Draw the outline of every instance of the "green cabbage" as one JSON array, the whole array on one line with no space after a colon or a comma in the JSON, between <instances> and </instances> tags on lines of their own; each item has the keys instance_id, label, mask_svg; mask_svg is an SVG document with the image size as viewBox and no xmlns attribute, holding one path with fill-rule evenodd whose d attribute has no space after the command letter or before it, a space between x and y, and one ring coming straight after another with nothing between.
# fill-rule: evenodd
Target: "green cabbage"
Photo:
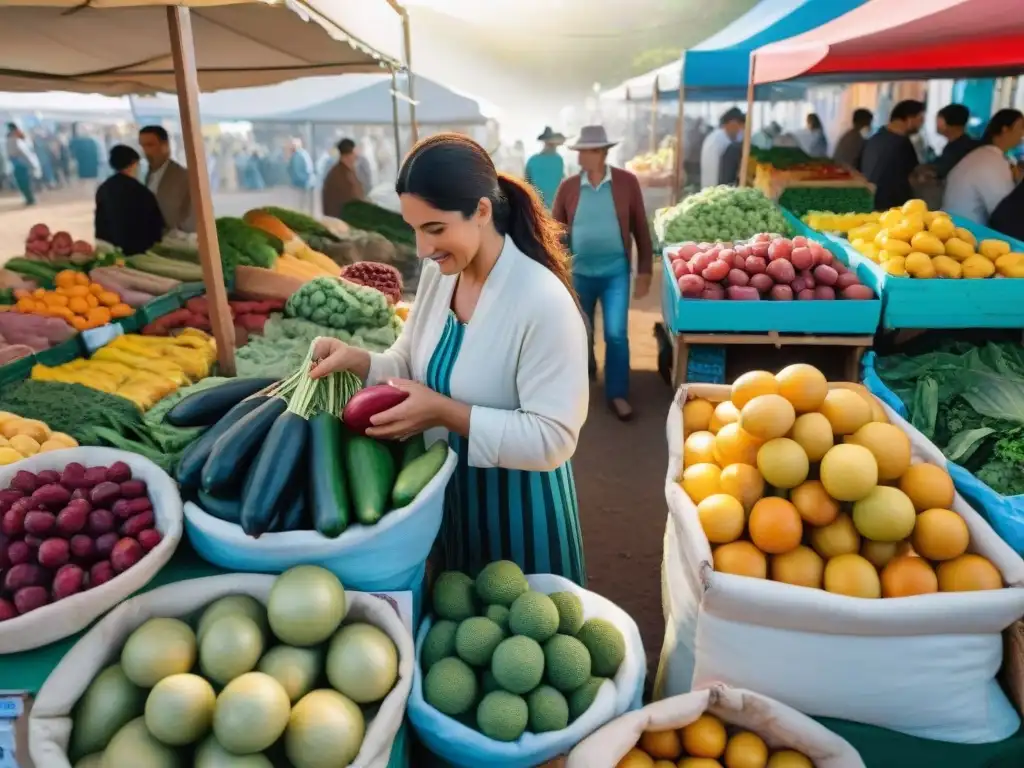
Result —
<instances>
[{"instance_id":1,"label":"green cabbage","mask_svg":"<svg viewBox=\"0 0 1024 768\"><path fill-rule=\"evenodd\" d=\"M678 205L660 212L656 220L656 228L662 241L666 243L676 243L686 241L707 242L744 240L762 232L787 234L789 229L781 210L771 201L756 189L722 185L708 188L686 198Z\"/></svg>"}]
</instances>

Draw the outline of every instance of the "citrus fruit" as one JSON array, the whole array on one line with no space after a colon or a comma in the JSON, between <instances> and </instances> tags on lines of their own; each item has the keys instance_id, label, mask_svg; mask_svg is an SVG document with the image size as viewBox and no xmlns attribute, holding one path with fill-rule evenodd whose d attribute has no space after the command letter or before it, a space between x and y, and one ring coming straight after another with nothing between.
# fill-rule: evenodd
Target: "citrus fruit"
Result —
<instances>
[{"instance_id":1,"label":"citrus fruit","mask_svg":"<svg viewBox=\"0 0 1024 768\"><path fill-rule=\"evenodd\" d=\"M851 444L839 444L830 449L822 459L819 470L820 479L827 493L833 498L839 501L856 501L868 495L878 482L878 466L873 454L863 446Z\"/></svg>"},{"instance_id":2,"label":"citrus fruit","mask_svg":"<svg viewBox=\"0 0 1024 768\"><path fill-rule=\"evenodd\" d=\"M751 540L761 551L771 554L781 554L794 549L799 545L802 537L803 529L801 518L795 506L787 500L775 497L767 497L757 501L751 511L748 525Z\"/></svg>"},{"instance_id":3,"label":"citrus fruit","mask_svg":"<svg viewBox=\"0 0 1024 768\"><path fill-rule=\"evenodd\" d=\"M717 717L709 714L703 714L697 720L682 728L681 732L683 748L688 755L694 757L717 758L722 755L726 747L727 737L725 726Z\"/></svg>"},{"instance_id":4,"label":"citrus fruit","mask_svg":"<svg viewBox=\"0 0 1024 768\"><path fill-rule=\"evenodd\" d=\"M737 463L728 466L722 470L720 477L720 487L722 492L732 496L740 501L745 511L749 512L755 502L764 495L765 485L764 480L756 468L748 464Z\"/></svg>"},{"instance_id":5,"label":"citrus fruit","mask_svg":"<svg viewBox=\"0 0 1024 768\"><path fill-rule=\"evenodd\" d=\"M770 572L772 580L794 585L821 589L825 562L813 549L801 545L786 553L772 556L771 561Z\"/></svg>"},{"instance_id":6,"label":"citrus fruit","mask_svg":"<svg viewBox=\"0 0 1024 768\"><path fill-rule=\"evenodd\" d=\"M742 535L745 522L745 515L743 506L740 501L732 496L720 493L708 497L697 505L698 516L703 530L709 541L716 544L722 544L734 541Z\"/></svg>"},{"instance_id":7,"label":"citrus fruit","mask_svg":"<svg viewBox=\"0 0 1024 768\"><path fill-rule=\"evenodd\" d=\"M923 462L911 465L899 479L899 487L911 500L915 508L919 512L934 508L950 509L953 504L955 492L951 477L945 470L935 465Z\"/></svg>"},{"instance_id":8,"label":"citrus fruit","mask_svg":"<svg viewBox=\"0 0 1024 768\"><path fill-rule=\"evenodd\" d=\"M828 392L828 383L824 375L815 367L805 364L793 364L782 369L775 377L779 388L779 394L790 402L797 412L808 412L818 410Z\"/></svg>"},{"instance_id":9,"label":"citrus fruit","mask_svg":"<svg viewBox=\"0 0 1024 768\"><path fill-rule=\"evenodd\" d=\"M739 420L739 409L730 401L724 401L715 406L709 425L708 430L716 434L721 428L727 424L734 423Z\"/></svg>"},{"instance_id":10,"label":"citrus fruit","mask_svg":"<svg viewBox=\"0 0 1024 768\"><path fill-rule=\"evenodd\" d=\"M874 455L878 468L878 478L882 481L899 479L911 465L911 447L910 440L903 431L894 425L875 422L871 422L866 424L851 435L847 436L845 441L864 446Z\"/></svg>"},{"instance_id":11,"label":"citrus fruit","mask_svg":"<svg viewBox=\"0 0 1024 768\"><path fill-rule=\"evenodd\" d=\"M940 563L937 572L939 590L943 592L988 590L1003 588L1003 583L1001 574L991 562L984 557L974 554L964 554L959 557Z\"/></svg>"},{"instance_id":12,"label":"citrus fruit","mask_svg":"<svg viewBox=\"0 0 1024 768\"><path fill-rule=\"evenodd\" d=\"M827 394L819 410L829 421L834 435L845 435L852 434L870 421L872 414L870 406L859 394L846 389L831 389Z\"/></svg>"},{"instance_id":13,"label":"citrus fruit","mask_svg":"<svg viewBox=\"0 0 1024 768\"><path fill-rule=\"evenodd\" d=\"M708 431L700 431L689 433L684 443L683 456L684 467L702 463L713 463L715 459L714 455L715 435Z\"/></svg>"},{"instance_id":14,"label":"citrus fruit","mask_svg":"<svg viewBox=\"0 0 1024 768\"><path fill-rule=\"evenodd\" d=\"M770 394L756 396L741 409L739 423L740 427L753 436L762 440L769 440L781 437L787 434L794 424L796 416L793 406L789 401L779 395Z\"/></svg>"},{"instance_id":15,"label":"citrus fruit","mask_svg":"<svg viewBox=\"0 0 1024 768\"><path fill-rule=\"evenodd\" d=\"M722 427L716 435L714 452L716 461L721 468L735 463L755 465L758 450L763 441L751 435L741 428L738 423L731 423Z\"/></svg>"},{"instance_id":16,"label":"citrus fruit","mask_svg":"<svg viewBox=\"0 0 1024 768\"><path fill-rule=\"evenodd\" d=\"M790 494L790 500L796 508L804 522L814 526L822 526L833 522L839 513L839 504L827 494L821 482L817 480L808 480L793 488Z\"/></svg>"},{"instance_id":17,"label":"citrus fruit","mask_svg":"<svg viewBox=\"0 0 1024 768\"><path fill-rule=\"evenodd\" d=\"M688 435L694 432L708 430L715 406L706 399L696 398L687 401L682 409L684 433Z\"/></svg>"},{"instance_id":18,"label":"citrus fruit","mask_svg":"<svg viewBox=\"0 0 1024 768\"><path fill-rule=\"evenodd\" d=\"M653 758L678 759L682 751L682 746L678 732L672 729L660 731L645 731L641 736L638 746Z\"/></svg>"},{"instance_id":19,"label":"citrus fruit","mask_svg":"<svg viewBox=\"0 0 1024 768\"><path fill-rule=\"evenodd\" d=\"M832 523L824 526L812 528L810 532L810 541L812 548L827 560L840 555L857 553L861 544L861 538L854 525L851 517L845 513L840 513Z\"/></svg>"},{"instance_id":20,"label":"citrus fruit","mask_svg":"<svg viewBox=\"0 0 1024 768\"><path fill-rule=\"evenodd\" d=\"M938 591L938 584L937 577L930 564L921 557L910 557L905 556L893 558L882 570L880 578L883 598L903 597L915 595L933 593Z\"/></svg>"},{"instance_id":21,"label":"citrus fruit","mask_svg":"<svg viewBox=\"0 0 1024 768\"><path fill-rule=\"evenodd\" d=\"M969 542L969 532L965 521L955 512L949 509L933 508L922 512L917 516L912 538L913 547L920 556L931 560L940 561L948 560L958 557L966 552Z\"/></svg>"},{"instance_id":22,"label":"citrus fruit","mask_svg":"<svg viewBox=\"0 0 1024 768\"><path fill-rule=\"evenodd\" d=\"M755 370L746 373L737 378L732 386L730 399L737 409L741 409L751 400L755 397L768 394L779 394L779 384L774 375L767 371Z\"/></svg>"},{"instance_id":23,"label":"citrus fruit","mask_svg":"<svg viewBox=\"0 0 1024 768\"><path fill-rule=\"evenodd\" d=\"M879 576L874 566L864 558L857 554L844 554L832 558L825 564L824 579L824 589L829 592L853 597L868 598L881 598L881 588Z\"/></svg>"},{"instance_id":24,"label":"citrus fruit","mask_svg":"<svg viewBox=\"0 0 1024 768\"><path fill-rule=\"evenodd\" d=\"M688 467L684 470L682 479L681 486L694 503L698 504L706 498L720 492L720 483L721 469L716 465L709 462Z\"/></svg>"},{"instance_id":25,"label":"citrus fruit","mask_svg":"<svg viewBox=\"0 0 1024 768\"><path fill-rule=\"evenodd\" d=\"M832 428L830 423L826 417L820 413L815 412L799 415L795 421L790 435L804 450L811 462L819 462L834 443Z\"/></svg>"},{"instance_id":26,"label":"citrus fruit","mask_svg":"<svg viewBox=\"0 0 1024 768\"><path fill-rule=\"evenodd\" d=\"M758 450L756 456L757 467L767 483L777 488L788 489L796 487L806 480L809 470L808 458L802 447L796 442L788 438L775 438L765 443Z\"/></svg>"},{"instance_id":27,"label":"citrus fruit","mask_svg":"<svg viewBox=\"0 0 1024 768\"><path fill-rule=\"evenodd\" d=\"M714 549L712 554L715 570L724 573L763 579L767 578L767 561L765 556L755 545L748 541L741 540L718 546Z\"/></svg>"}]
</instances>

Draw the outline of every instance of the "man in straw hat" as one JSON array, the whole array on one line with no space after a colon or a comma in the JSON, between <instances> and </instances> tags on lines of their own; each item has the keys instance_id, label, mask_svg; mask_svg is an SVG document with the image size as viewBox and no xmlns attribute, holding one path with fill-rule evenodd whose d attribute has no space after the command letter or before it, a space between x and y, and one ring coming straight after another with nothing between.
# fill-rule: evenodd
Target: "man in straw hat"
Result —
<instances>
[{"instance_id":1,"label":"man in straw hat","mask_svg":"<svg viewBox=\"0 0 1024 768\"><path fill-rule=\"evenodd\" d=\"M551 126L546 126L544 130L536 139L543 144L542 150L528 159L525 168L525 179L539 192L546 207L550 209L553 203L556 192L565 175L565 169L563 159L556 149L565 142L565 136L552 130Z\"/></svg>"},{"instance_id":2,"label":"man in straw hat","mask_svg":"<svg viewBox=\"0 0 1024 768\"><path fill-rule=\"evenodd\" d=\"M637 273L634 296L639 299L650 291L653 256L651 239L640 185L632 173L607 165L608 150L618 143L609 140L603 125L584 126L569 148L579 153L580 173L563 181L554 199L553 217L567 227L569 249L573 255L573 281L591 330L591 375L596 377L596 363L593 352L593 331L596 306L600 301L606 347L604 384L607 401L618 418L626 422L634 413L629 403L629 358L628 315L630 300L631 256L634 243L637 250Z\"/></svg>"}]
</instances>

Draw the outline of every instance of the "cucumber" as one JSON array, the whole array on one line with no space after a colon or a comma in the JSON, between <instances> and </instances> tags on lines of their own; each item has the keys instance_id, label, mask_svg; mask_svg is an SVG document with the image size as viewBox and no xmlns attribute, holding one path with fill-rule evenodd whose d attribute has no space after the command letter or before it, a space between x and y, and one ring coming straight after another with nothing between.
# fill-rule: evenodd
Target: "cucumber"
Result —
<instances>
[{"instance_id":1,"label":"cucumber","mask_svg":"<svg viewBox=\"0 0 1024 768\"><path fill-rule=\"evenodd\" d=\"M310 418L310 452L308 464L308 482L314 529L323 535L332 538L337 537L347 528L351 515L351 504L347 485L343 454L341 421L333 414L323 411L319 411Z\"/></svg>"},{"instance_id":2,"label":"cucumber","mask_svg":"<svg viewBox=\"0 0 1024 768\"><path fill-rule=\"evenodd\" d=\"M349 434L344 441L345 468L350 481L355 519L363 525L372 525L378 522L387 510L392 488L396 473L394 460L387 446L383 443L363 435Z\"/></svg>"},{"instance_id":3,"label":"cucumber","mask_svg":"<svg viewBox=\"0 0 1024 768\"><path fill-rule=\"evenodd\" d=\"M236 405L248 397L277 382L274 378L243 378L233 380L189 395L173 406L166 415L166 420L175 427L193 427L214 424Z\"/></svg>"},{"instance_id":4,"label":"cucumber","mask_svg":"<svg viewBox=\"0 0 1024 768\"><path fill-rule=\"evenodd\" d=\"M277 417L285 411L287 404L281 397L271 397L238 420L216 439L202 469L202 488L210 493L216 493L228 487L247 471Z\"/></svg>"},{"instance_id":5,"label":"cucumber","mask_svg":"<svg viewBox=\"0 0 1024 768\"><path fill-rule=\"evenodd\" d=\"M393 508L398 509L406 506L411 503L441 469L446 461L448 453L448 444L442 440L438 440L425 453L416 458L402 469L395 481L391 496Z\"/></svg>"},{"instance_id":6,"label":"cucumber","mask_svg":"<svg viewBox=\"0 0 1024 768\"><path fill-rule=\"evenodd\" d=\"M223 498L212 495L199 488L198 495L199 504L203 510L212 516L227 522L238 524L240 519L240 500L236 498Z\"/></svg>"},{"instance_id":7,"label":"cucumber","mask_svg":"<svg viewBox=\"0 0 1024 768\"><path fill-rule=\"evenodd\" d=\"M424 434L420 433L411 437L407 440L401 443L401 454L400 467L403 469L416 459L427 451Z\"/></svg>"},{"instance_id":8,"label":"cucumber","mask_svg":"<svg viewBox=\"0 0 1024 768\"><path fill-rule=\"evenodd\" d=\"M179 461L176 471L176 478L179 484L186 488L194 488L200 485L203 468L217 440L237 422L245 416L267 402L271 398L259 396L244 401L235 406L211 427L185 449Z\"/></svg>"},{"instance_id":9,"label":"cucumber","mask_svg":"<svg viewBox=\"0 0 1024 768\"><path fill-rule=\"evenodd\" d=\"M301 477L299 470L303 465L307 449L309 428L306 419L290 411L286 411L275 418L252 465L252 477L243 493L241 508L241 527L246 534L256 538L270 530L276 516L283 511L289 500L289 490Z\"/></svg>"}]
</instances>

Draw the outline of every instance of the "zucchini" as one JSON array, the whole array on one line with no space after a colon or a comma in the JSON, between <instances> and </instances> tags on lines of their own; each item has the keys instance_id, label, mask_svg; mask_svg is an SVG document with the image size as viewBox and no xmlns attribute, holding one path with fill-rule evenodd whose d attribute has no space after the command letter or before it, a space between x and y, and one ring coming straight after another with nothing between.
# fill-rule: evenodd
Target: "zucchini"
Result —
<instances>
[{"instance_id":1,"label":"zucchini","mask_svg":"<svg viewBox=\"0 0 1024 768\"><path fill-rule=\"evenodd\" d=\"M378 522L387 509L396 472L394 460L387 445L374 439L361 435L351 434L344 440L343 447L347 475L350 480L355 519L363 525L372 525Z\"/></svg>"},{"instance_id":2,"label":"zucchini","mask_svg":"<svg viewBox=\"0 0 1024 768\"><path fill-rule=\"evenodd\" d=\"M240 498L224 498L212 495L199 488L198 493L198 501L203 510L212 516L227 522L238 524L240 519Z\"/></svg>"},{"instance_id":3,"label":"zucchini","mask_svg":"<svg viewBox=\"0 0 1024 768\"><path fill-rule=\"evenodd\" d=\"M347 486L343 454L341 421L333 414L323 411L319 411L309 419L310 431L310 454L308 464L308 488L311 494L312 519L315 530L326 537L333 538L341 534L348 526L351 515L351 505Z\"/></svg>"},{"instance_id":4,"label":"zucchini","mask_svg":"<svg viewBox=\"0 0 1024 768\"><path fill-rule=\"evenodd\" d=\"M190 427L203 426L215 423L236 405L248 397L274 384L278 380L271 378L239 378L194 393L185 397L172 407L165 418L174 427Z\"/></svg>"},{"instance_id":5,"label":"zucchini","mask_svg":"<svg viewBox=\"0 0 1024 768\"><path fill-rule=\"evenodd\" d=\"M214 494L232 485L248 468L276 419L285 411L287 404L281 397L270 397L234 423L216 439L202 468L201 479L202 489ZM239 404L238 408L251 400Z\"/></svg>"},{"instance_id":6,"label":"zucchini","mask_svg":"<svg viewBox=\"0 0 1024 768\"><path fill-rule=\"evenodd\" d=\"M257 538L271 529L274 519L288 501L289 488L294 485L307 450L309 427L305 418L289 410L276 416L252 465L252 478L243 493L241 509L241 527L247 535Z\"/></svg>"},{"instance_id":7,"label":"zucchini","mask_svg":"<svg viewBox=\"0 0 1024 768\"><path fill-rule=\"evenodd\" d=\"M424 433L419 433L400 444L401 449L400 466L403 470L416 459L427 451Z\"/></svg>"},{"instance_id":8,"label":"zucchini","mask_svg":"<svg viewBox=\"0 0 1024 768\"><path fill-rule=\"evenodd\" d=\"M176 472L176 478L179 484L187 489L200 486L203 468L216 441L239 420L269 400L267 396L258 396L241 402L235 406L198 438L186 448L179 461Z\"/></svg>"},{"instance_id":9,"label":"zucchini","mask_svg":"<svg viewBox=\"0 0 1024 768\"><path fill-rule=\"evenodd\" d=\"M444 465L448 454L448 444L442 440L437 440L427 451L404 466L394 483L391 496L392 504L394 509L403 508L409 504L417 497Z\"/></svg>"},{"instance_id":10,"label":"zucchini","mask_svg":"<svg viewBox=\"0 0 1024 768\"><path fill-rule=\"evenodd\" d=\"M270 532L285 532L309 529L306 507L307 498L305 493L300 492L291 496L287 504L276 514Z\"/></svg>"}]
</instances>

